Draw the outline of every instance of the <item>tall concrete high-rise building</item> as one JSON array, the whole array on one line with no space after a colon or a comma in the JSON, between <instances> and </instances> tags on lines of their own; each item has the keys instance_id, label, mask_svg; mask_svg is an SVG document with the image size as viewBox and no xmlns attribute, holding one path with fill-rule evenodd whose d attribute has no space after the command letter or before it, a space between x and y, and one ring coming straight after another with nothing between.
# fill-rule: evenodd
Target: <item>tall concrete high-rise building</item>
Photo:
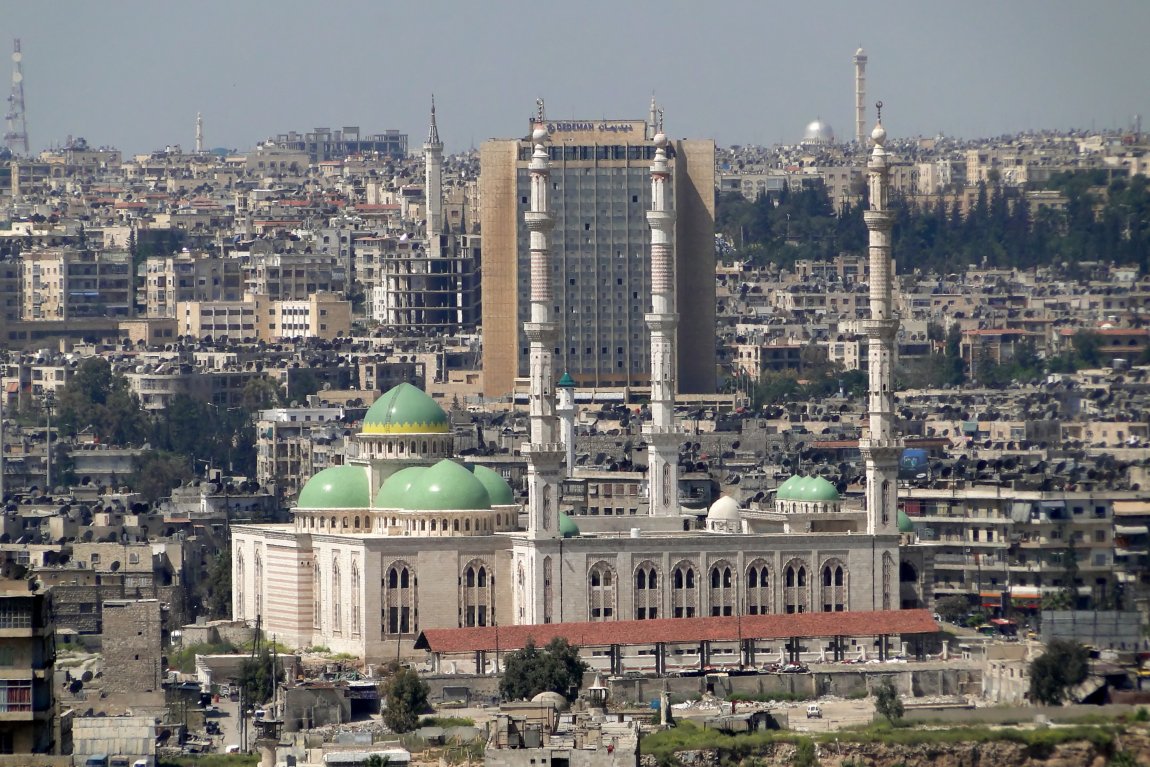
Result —
<instances>
[{"instance_id":1,"label":"tall concrete high-rise building","mask_svg":"<svg viewBox=\"0 0 1150 767\"><path fill-rule=\"evenodd\" d=\"M651 337L645 326L645 314L652 310L651 236L647 216L652 200L650 167L656 155L654 116L646 120L550 120L546 121L552 220L549 266L553 288L552 316L555 327L554 370L568 373L579 388L649 387L651 380ZM529 319L530 236L523 214L531 209L530 165L535 147L529 138L487 141L481 148L482 310L484 387L486 396L504 396L514 391L516 379L528 376L530 347L523 326ZM714 141L710 140L667 141L666 151L670 177L665 210L675 213L670 238L673 245L674 305L677 310L675 377L680 393L711 393L715 387Z\"/></svg>"},{"instance_id":2,"label":"tall concrete high-rise building","mask_svg":"<svg viewBox=\"0 0 1150 767\"><path fill-rule=\"evenodd\" d=\"M855 106L856 120L855 141L860 145L865 145L866 137L865 94L865 70L868 59L864 50L860 47L856 52L853 59L855 67Z\"/></svg>"}]
</instances>

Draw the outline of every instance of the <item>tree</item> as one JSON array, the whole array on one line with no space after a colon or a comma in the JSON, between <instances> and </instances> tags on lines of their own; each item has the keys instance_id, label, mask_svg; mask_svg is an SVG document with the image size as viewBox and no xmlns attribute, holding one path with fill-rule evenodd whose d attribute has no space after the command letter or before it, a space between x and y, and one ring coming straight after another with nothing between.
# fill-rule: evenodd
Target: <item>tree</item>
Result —
<instances>
[{"instance_id":1,"label":"tree","mask_svg":"<svg viewBox=\"0 0 1150 767\"><path fill-rule=\"evenodd\" d=\"M204 582L204 606L212 618L229 618L231 613L232 579L232 563L230 549L226 547L214 557L207 570L207 576Z\"/></svg>"},{"instance_id":2,"label":"tree","mask_svg":"<svg viewBox=\"0 0 1150 767\"><path fill-rule=\"evenodd\" d=\"M563 695L569 700L575 699L582 684L582 678L588 667L579 657L578 648L569 644L566 640L558 637L553 639L542 650L529 641L524 649L507 654L505 660L503 677L500 683L500 692L505 700L529 700L541 692L556 692Z\"/></svg>"},{"instance_id":3,"label":"tree","mask_svg":"<svg viewBox=\"0 0 1150 767\"><path fill-rule=\"evenodd\" d=\"M161 451L154 451L133 457L133 472L128 481L129 485L143 496L146 501L154 503L170 496L171 490L191 478L192 474L185 457Z\"/></svg>"},{"instance_id":4,"label":"tree","mask_svg":"<svg viewBox=\"0 0 1150 767\"><path fill-rule=\"evenodd\" d=\"M1085 680L1089 674L1088 651L1082 645L1070 640L1055 639L1048 644L1044 653L1029 664L1031 702L1048 705L1061 705L1068 696L1071 689Z\"/></svg>"},{"instance_id":5,"label":"tree","mask_svg":"<svg viewBox=\"0 0 1150 767\"><path fill-rule=\"evenodd\" d=\"M961 596L948 596L938 600L935 605L935 610L942 619L951 623L956 623L969 613L970 605L967 599Z\"/></svg>"},{"instance_id":6,"label":"tree","mask_svg":"<svg viewBox=\"0 0 1150 767\"><path fill-rule=\"evenodd\" d=\"M245 387L243 393L243 406L250 411L259 410L279 406L283 400L282 388L267 376L252 378Z\"/></svg>"},{"instance_id":7,"label":"tree","mask_svg":"<svg viewBox=\"0 0 1150 767\"><path fill-rule=\"evenodd\" d=\"M142 442L147 434L147 421L137 397L131 391L125 376L114 373L109 362L103 358L93 357L84 361L61 390L58 400L58 425L61 432L73 434L88 429L104 442L121 445Z\"/></svg>"},{"instance_id":8,"label":"tree","mask_svg":"<svg viewBox=\"0 0 1150 767\"><path fill-rule=\"evenodd\" d=\"M386 689L386 708L383 712L383 720L386 726L394 732L399 733L411 731L418 726L419 717L428 707L429 686L419 677L417 672L409 668L400 668L391 678Z\"/></svg>"},{"instance_id":9,"label":"tree","mask_svg":"<svg viewBox=\"0 0 1150 767\"><path fill-rule=\"evenodd\" d=\"M265 643L256 655L247 659L242 663L238 680L242 690L244 705L262 705L271 699L274 693L276 684L283 679L282 669L274 662L269 647Z\"/></svg>"},{"instance_id":10,"label":"tree","mask_svg":"<svg viewBox=\"0 0 1150 767\"><path fill-rule=\"evenodd\" d=\"M887 719L888 723L893 724L902 719L905 711L904 706L891 678L887 677L882 680L875 690L875 707L877 713Z\"/></svg>"}]
</instances>

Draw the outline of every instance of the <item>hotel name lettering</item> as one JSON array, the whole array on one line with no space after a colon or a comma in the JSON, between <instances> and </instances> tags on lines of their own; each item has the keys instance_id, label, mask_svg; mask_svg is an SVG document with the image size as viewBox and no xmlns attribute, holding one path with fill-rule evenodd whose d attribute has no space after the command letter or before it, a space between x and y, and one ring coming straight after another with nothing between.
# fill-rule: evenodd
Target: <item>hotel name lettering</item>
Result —
<instances>
[{"instance_id":1,"label":"hotel name lettering","mask_svg":"<svg viewBox=\"0 0 1150 767\"><path fill-rule=\"evenodd\" d=\"M636 135L641 139L645 134L645 124L640 121L562 121L547 123L547 131L551 134L576 133L592 133L626 135L624 136Z\"/></svg>"}]
</instances>

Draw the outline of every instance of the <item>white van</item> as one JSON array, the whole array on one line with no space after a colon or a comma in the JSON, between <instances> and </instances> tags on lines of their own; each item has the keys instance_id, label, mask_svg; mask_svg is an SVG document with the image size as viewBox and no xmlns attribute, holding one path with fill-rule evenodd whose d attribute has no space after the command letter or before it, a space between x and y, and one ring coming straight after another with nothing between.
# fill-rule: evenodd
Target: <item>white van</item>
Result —
<instances>
[{"instance_id":1,"label":"white van","mask_svg":"<svg viewBox=\"0 0 1150 767\"><path fill-rule=\"evenodd\" d=\"M820 706L815 703L808 704L806 711L806 715L808 719L813 718L822 718L822 714Z\"/></svg>"}]
</instances>

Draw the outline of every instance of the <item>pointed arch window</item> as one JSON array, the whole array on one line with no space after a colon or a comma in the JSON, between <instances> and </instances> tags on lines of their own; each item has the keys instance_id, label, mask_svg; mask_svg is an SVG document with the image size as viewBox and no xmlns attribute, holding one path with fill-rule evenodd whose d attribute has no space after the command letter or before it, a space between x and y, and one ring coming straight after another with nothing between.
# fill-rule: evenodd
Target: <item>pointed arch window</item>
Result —
<instances>
[{"instance_id":1,"label":"pointed arch window","mask_svg":"<svg viewBox=\"0 0 1150 767\"><path fill-rule=\"evenodd\" d=\"M771 590L772 581L767 563L762 559L756 559L747 567L745 591L746 595L746 614L751 615L767 614L771 612Z\"/></svg>"},{"instance_id":2,"label":"pointed arch window","mask_svg":"<svg viewBox=\"0 0 1150 767\"><path fill-rule=\"evenodd\" d=\"M489 564L480 559L473 559L466 564L460 577L462 592L460 602L460 627L470 627L494 625L494 575Z\"/></svg>"},{"instance_id":3,"label":"pointed arch window","mask_svg":"<svg viewBox=\"0 0 1150 767\"><path fill-rule=\"evenodd\" d=\"M634 576L634 593L633 600L635 607L635 620L658 619L660 611L660 593L658 589L659 579L656 567L652 561L644 561L637 566Z\"/></svg>"},{"instance_id":4,"label":"pointed arch window","mask_svg":"<svg viewBox=\"0 0 1150 767\"><path fill-rule=\"evenodd\" d=\"M397 560L387 567L383 581L383 613L384 633L391 635L411 634L416 632L416 578L412 566L404 560Z\"/></svg>"},{"instance_id":5,"label":"pointed arch window","mask_svg":"<svg viewBox=\"0 0 1150 767\"><path fill-rule=\"evenodd\" d=\"M821 609L825 612L841 612L847 610L847 573L845 565L838 558L832 558L823 563L821 570Z\"/></svg>"},{"instance_id":6,"label":"pointed arch window","mask_svg":"<svg viewBox=\"0 0 1150 767\"><path fill-rule=\"evenodd\" d=\"M789 614L810 612L810 591L808 583L808 565L800 559L791 559L784 568L783 575L784 582L783 587L784 606L785 612Z\"/></svg>"},{"instance_id":7,"label":"pointed arch window","mask_svg":"<svg viewBox=\"0 0 1150 767\"><path fill-rule=\"evenodd\" d=\"M678 618L686 617L691 618L697 616L698 606L698 590L696 586L696 566L690 561L681 561L672 569L672 587L671 596L673 617Z\"/></svg>"},{"instance_id":8,"label":"pointed arch window","mask_svg":"<svg viewBox=\"0 0 1150 767\"><path fill-rule=\"evenodd\" d=\"M607 562L600 561L591 567L588 577L589 581L588 598L588 616L591 621L602 621L613 620L617 617L616 604L617 593L615 571Z\"/></svg>"},{"instance_id":9,"label":"pointed arch window","mask_svg":"<svg viewBox=\"0 0 1150 767\"><path fill-rule=\"evenodd\" d=\"M722 560L712 565L709 575L709 596L710 612L712 616L730 616L735 614L736 593L733 569L729 562Z\"/></svg>"}]
</instances>

